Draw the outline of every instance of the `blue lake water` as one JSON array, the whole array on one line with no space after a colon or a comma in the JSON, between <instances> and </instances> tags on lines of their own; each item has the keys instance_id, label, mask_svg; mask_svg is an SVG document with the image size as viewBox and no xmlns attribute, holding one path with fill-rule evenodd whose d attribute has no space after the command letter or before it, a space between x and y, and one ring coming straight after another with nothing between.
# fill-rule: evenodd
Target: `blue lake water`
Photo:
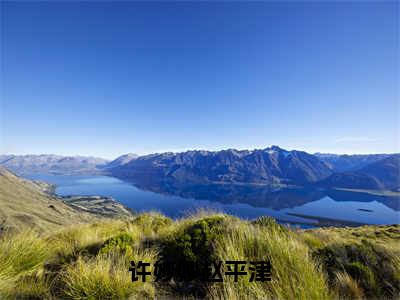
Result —
<instances>
[{"instance_id":1,"label":"blue lake water","mask_svg":"<svg viewBox=\"0 0 400 300\"><path fill-rule=\"evenodd\" d=\"M159 211L173 218L178 218L202 208L223 211L242 218L251 219L266 215L274 217L281 221L301 224L302 227L315 226L318 218L331 219L369 224L390 224L399 223L400 218L399 209L400 198L373 196L360 193L311 191L301 190L266 190L262 188L221 186L211 186L175 188L160 186L151 186L147 190L133 185L113 177L103 176L70 176L39 174L26 176L26 178L45 181L57 185L56 193L62 196L69 195L99 195L112 197L128 207L138 212L154 210ZM298 214L302 216L295 216L290 214Z\"/></svg>"}]
</instances>

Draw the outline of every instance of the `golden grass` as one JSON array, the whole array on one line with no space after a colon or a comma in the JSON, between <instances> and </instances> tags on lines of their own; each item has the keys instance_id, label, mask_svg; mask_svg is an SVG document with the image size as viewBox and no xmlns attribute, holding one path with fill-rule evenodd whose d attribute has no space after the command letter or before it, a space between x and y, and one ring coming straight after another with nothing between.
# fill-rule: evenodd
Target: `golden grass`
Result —
<instances>
[{"instance_id":1,"label":"golden grass","mask_svg":"<svg viewBox=\"0 0 400 300\"><path fill-rule=\"evenodd\" d=\"M363 299L364 297L362 290L359 286L357 282L348 274L344 272L335 272L335 290L337 294L342 299Z\"/></svg>"},{"instance_id":2,"label":"golden grass","mask_svg":"<svg viewBox=\"0 0 400 300\"><path fill-rule=\"evenodd\" d=\"M40 269L48 258L52 255L53 248L47 244L44 238L40 237L36 232L30 230L15 234L8 233L2 236L0 240L0 295L2 294L6 296L13 292L19 279L26 275L31 275Z\"/></svg>"},{"instance_id":3,"label":"golden grass","mask_svg":"<svg viewBox=\"0 0 400 300\"><path fill-rule=\"evenodd\" d=\"M225 282L222 284L212 286L211 291L212 298L218 299L223 295L232 299L259 299L263 298L278 299L326 299L330 297L327 285L319 266L314 263L308 252L308 248L301 242L292 236L292 233L285 233L281 231L276 227L269 228L260 227L241 222L237 222L229 227L227 233L220 238L216 245L217 256L223 261L228 260L240 260L251 261L270 260L273 267L271 282L249 282L247 278L244 278L237 283L230 281Z\"/></svg>"},{"instance_id":4,"label":"golden grass","mask_svg":"<svg viewBox=\"0 0 400 300\"><path fill-rule=\"evenodd\" d=\"M291 230L277 224L271 219L263 219L256 222L245 221L225 214L206 211L199 211L175 222L156 212L140 214L129 220L106 220L90 224L79 224L46 236L29 230L16 234L9 232L0 238L0 298L73 299L118 299L177 298L193 298L196 294L177 287L175 280L162 285L153 283L154 277L146 283L132 281L128 270L130 260L150 262L153 267L156 260L166 253L182 259L189 259L195 256L208 255L217 260L238 260L253 261L270 260L272 265L272 282L249 282L249 277L239 277L239 282L235 283L226 275L222 284L189 283L185 286L199 286L209 299L323 299L376 297L396 298L399 293L400 271L399 226L368 226L357 228L331 228L308 230ZM330 268L326 263L332 254L335 264ZM200 238L201 244L195 244Z\"/></svg>"},{"instance_id":5,"label":"golden grass","mask_svg":"<svg viewBox=\"0 0 400 300\"><path fill-rule=\"evenodd\" d=\"M132 298L145 299L154 298L155 294L155 289L152 282L142 282L140 281L132 282L128 270L130 260L137 261L143 261L153 263L156 261L157 253L152 251L144 250L146 251L134 251L127 256L116 254L98 256L87 260L80 256L77 261L67 267L62 279L64 286L63 292L69 297L73 299L123 299ZM150 272L153 269L149 268Z\"/></svg>"}]
</instances>

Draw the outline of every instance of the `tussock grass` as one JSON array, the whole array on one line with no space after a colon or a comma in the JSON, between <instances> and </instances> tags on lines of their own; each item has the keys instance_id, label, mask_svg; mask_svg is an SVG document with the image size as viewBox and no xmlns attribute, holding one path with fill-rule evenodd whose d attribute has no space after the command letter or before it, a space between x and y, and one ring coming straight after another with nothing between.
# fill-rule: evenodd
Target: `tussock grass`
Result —
<instances>
[{"instance_id":1,"label":"tussock grass","mask_svg":"<svg viewBox=\"0 0 400 300\"><path fill-rule=\"evenodd\" d=\"M41 270L33 274L20 277L16 284L12 289L7 292L9 299L52 299L51 288L52 283L50 278L46 277Z\"/></svg>"},{"instance_id":2,"label":"tussock grass","mask_svg":"<svg viewBox=\"0 0 400 300\"><path fill-rule=\"evenodd\" d=\"M169 230L171 225L173 225L173 221L160 213L155 211L144 214L140 214L135 217L131 223L133 225L137 226L142 234L148 237L152 237L157 236L166 232Z\"/></svg>"},{"instance_id":3,"label":"tussock grass","mask_svg":"<svg viewBox=\"0 0 400 300\"><path fill-rule=\"evenodd\" d=\"M0 295L8 296L12 292L16 283L22 276L31 274L39 270L45 262L52 254L53 249L46 241L35 232L31 230L15 234L7 233L1 237L0 242Z\"/></svg>"},{"instance_id":4,"label":"tussock grass","mask_svg":"<svg viewBox=\"0 0 400 300\"><path fill-rule=\"evenodd\" d=\"M56 234L49 238L49 242L53 243L56 250L56 254L62 258L67 258L76 257L83 251L88 251L92 248L95 250L102 245L106 239L125 230L126 226L126 222L121 220L117 220L115 221L106 221L90 224L74 226L66 230L64 230Z\"/></svg>"},{"instance_id":5,"label":"tussock grass","mask_svg":"<svg viewBox=\"0 0 400 300\"><path fill-rule=\"evenodd\" d=\"M139 260L152 263L156 262L157 253L152 251L141 251L135 250L126 255L117 254L101 255L87 260L80 256L75 263L67 267L63 276L62 280L65 285L63 291L65 295L73 299L125 299L130 298L145 299L154 298L155 294L155 289L153 283L149 282L144 283L139 281L132 282L128 269L130 260L139 261ZM153 269L149 268L150 272Z\"/></svg>"},{"instance_id":6,"label":"tussock grass","mask_svg":"<svg viewBox=\"0 0 400 300\"><path fill-rule=\"evenodd\" d=\"M360 288L358 283L348 274L342 271L339 271L335 273L335 290L338 296L342 299L363 299L364 295L361 288Z\"/></svg>"},{"instance_id":7,"label":"tussock grass","mask_svg":"<svg viewBox=\"0 0 400 300\"><path fill-rule=\"evenodd\" d=\"M219 285L212 286L210 292L213 298L218 299L222 296L232 299L263 299L267 298L280 299L328 299L330 295L324 276L319 267L312 259L309 254L307 246L294 237L293 234L282 228L277 224L271 223L266 226L255 226L251 224L243 222L232 222L228 228L227 233L219 238L216 244L216 248L217 256L222 260L251 260L255 261L266 260L270 260L273 268L271 282L249 282L247 278L242 278L237 284L231 280Z\"/></svg>"},{"instance_id":8,"label":"tussock grass","mask_svg":"<svg viewBox=\"0 0 400 300\"><path fill-rule=\"evenodd\" d=\"M337 272L346 272L346 274L356 281L359 288L365 296L369 298L380 297L392 297L400 293L400 251L374 242L370 242L364 239L357 243L340 243L336 242L314 251L314 256L324 264L325 270L333 286L337 280Z\"/></svg>"},{"instance_id":9,"label":"tussock grass","mask_svg":"<svg viewBox=\"0 0 400 300\"><path fill-rule=\"evenodd\" d=\"M174 221L156 212L141 214L127 220L110 220L73 226L47 236L31 231L23 231L17 234L9 232L0 238L0 299L103 299L194 298L198 297L210 299L329 299L398 298L400 291L400 250L398 246L400 235L399 226L369 226L357 228L329 228L309 230L294 230L277 224L273 219L264 217L253 221L245 221L222 213L201 210L190 214L184 218ZM130 261L142 261L151 263L150 271L159 258L183 265L194 274L199 274L211 260L236 260L255 261L270 260L272 265L272 282L249 282L249 276L240 277L236 284L230 276L224 276L224 283L204 283L199 276L194 276L190 282L180 283L180 274L175 270L171 281L161 284L154 282L154 277L148 278L148 282L131 282Z\"/></svg>"}]
</instances>

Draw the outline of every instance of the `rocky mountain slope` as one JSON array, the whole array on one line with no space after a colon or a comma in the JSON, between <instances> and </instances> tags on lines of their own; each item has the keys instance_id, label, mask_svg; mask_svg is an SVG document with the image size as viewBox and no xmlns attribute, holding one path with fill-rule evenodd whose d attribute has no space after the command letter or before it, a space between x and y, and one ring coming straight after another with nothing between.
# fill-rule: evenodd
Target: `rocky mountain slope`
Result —
<instances>
[{"instance_id":1,"label":"rocky mountain slope","mask_svg":"<svg viewBox=\"0 0 400 300\"><path fill-rule=\"evenodd\" d=\"M327 177L333 173L326 164L313 155L300 151L287 151L276 146L260 150L237 150L231 149L214 152L208 151L190 151L179 153L169 153L155 154L139 157L124 165L111 169L112 175L135 181L156 180L169 181L184 181L188 183L224 183L269 184L309 184Z\"/></svg>"}]
</instances>

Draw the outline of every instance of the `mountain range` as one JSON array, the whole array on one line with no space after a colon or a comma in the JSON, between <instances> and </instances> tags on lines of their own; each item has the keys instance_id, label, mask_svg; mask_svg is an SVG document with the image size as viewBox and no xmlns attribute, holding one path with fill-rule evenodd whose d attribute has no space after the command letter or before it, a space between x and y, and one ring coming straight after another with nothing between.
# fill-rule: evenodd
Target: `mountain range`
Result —
<instances>
[{"instance_id":1,"label":"mountain range","mask_svg":"<svg viewBox=\"0 0 400 300\"><path fill-rule=\"evenodd\" d=\"M354 171L348 171L333 174L319 184L323 186L344 188L361 189L385 190L400 191L400 154L395 154L374 162Z\"/></svg>"},{"instance_id":2,"label":"mountain range","mask_svg":"<svg viewBox=\"0 0 400 300\"><path fill-rule=\"evenodd\" d=\"M386 158L390 156L390 154L372 154L362 155L358 154L352 155L342 154L344 155L333 154L315 153L314 155L326 163L333 172L337 172L354 171L370 164Z\"/></svg>"},{"instance_id":3,"label":"mountain range","mask_svg":"<svg viewBox=\"0 0 400 300\"><path fill-rule=\"evenodd\" d=\"M20 175L36 173L61 174L97 174L101 173L102 168L106 166L109 162L109 160L94 157L78 156L64 156L49 154L44 154L40 155L0 155L0 165Z\"/></svg>"},{"instance_id":4,"label":"mountain range","mask_svg":"<svg viewBox=\"0 0 400 300\"><path fill-rule=\"evenodd\" d=\"M177 153L168 152L139 156L131 153L123 155L111 161L99 158L78 156L70 157L51 155L0 155L0 164L18 174L33 173L74 174L101 174L114 176L138 184L149 181L156 182L173 182L188 184L235 184L316 186L326 188L340 188L400 191L400 154L343 155L318 153L312 154L302 151L293 150L289 151L276 146L272 146L264 149L250 150L238 150L232 149L217 151L208 151L200 150Z\"/></svg>"},{"instance_id":5,"label":"mountain range","mask_svg":"<svg viewBox=\"0 0 400 300\"><path fill-rule=\"evenodd\" d=\"M190 151L179 153L165 153L148 155L139 157L122 166L118 166L112 169L112 174L118 177L126 178L136 181L159 179L165 181L176 181L196 183L235 183L244 184L248 183L257 184L309 184L328 177L331 173L329 166L315 156L301 151L287 151L276 146L260 150L237 150L231 149L214 152L208 151Z\"/></svg>"}]
</instances>

